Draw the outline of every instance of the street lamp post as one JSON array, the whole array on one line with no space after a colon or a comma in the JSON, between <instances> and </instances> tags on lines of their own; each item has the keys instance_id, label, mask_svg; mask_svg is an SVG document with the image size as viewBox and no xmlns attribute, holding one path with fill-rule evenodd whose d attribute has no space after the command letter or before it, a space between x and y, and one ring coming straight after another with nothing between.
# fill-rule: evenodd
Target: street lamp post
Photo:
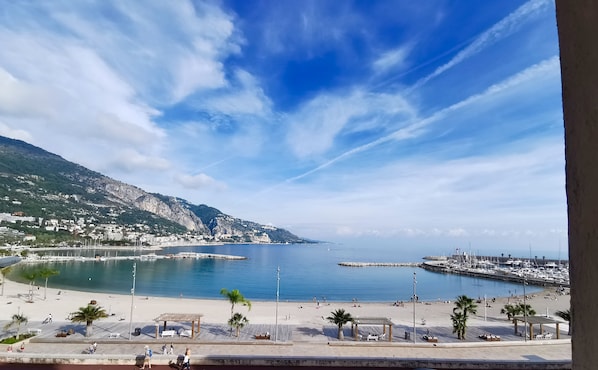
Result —
<instances>
[{"instance_id":1,"label":"street lamp post","mask_svg":"<svg viewBox=\"0 0 598 370\"><path fill-rule=\"evenodd\" d=\"M416 283L417 285L416 276L416 272L414 272L413 275L413 342L416 343L416 302L417 298L416 291Z\"/></svg>"},{"instance_id":2,"label":"street lamp post","mask_svg":"<svg viewBox=\"0 0 598 370\"><path fill-rule=\"evenodd\" d=\"M524 334L525 336L525 340L523 341L527 341L528 330L527 319L527 314L526 295L526 278L524 274L523 276L523 285L524 305L524 314L525 330Z\"/></svg>"},{"instance_id":3,"label":"street lamp post","mask_svg":"<svg viewBox=\"0 0 598 370\"><path fill-rule=\"evenodd\" d=\"M280 281L280 268L278 265L277 270L277 281L276 300L276 308L275 327L275 342L277 342L278 336L278 305L279 301Z\"/></svg>"},{"instance_id":4,"label":"street lamp post","mask_svg":"<svg viewBox=\"0 0 598 370\"><path fill-rule=\"evenodd\" d=\"M133 339L132 338L132 323L134 304L135 285L136 279L136 263L134 263L133 266L133 270L132 274L133 280L131 292L131 307L130 316L129 335L129 340Z\"/></svg>"}]
</instances>

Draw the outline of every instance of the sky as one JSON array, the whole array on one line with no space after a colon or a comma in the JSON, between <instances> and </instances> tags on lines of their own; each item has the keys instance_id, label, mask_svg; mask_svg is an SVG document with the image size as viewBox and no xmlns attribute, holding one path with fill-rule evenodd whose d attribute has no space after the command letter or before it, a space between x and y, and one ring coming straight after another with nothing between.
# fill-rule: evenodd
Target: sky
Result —
<instances>
[{"instance_id":1,"label":"sky","mask_svg":"<svg viewBox=\"0 0 598 370\"><path fill-rule=\"evenodd\" d=\"M152 192L180 197L196 204L207 204L235 217L280 227L306 238L338 242L356 241L410 247L473 249L479 251L559 251L567 245L567 227L559 51L554 2L541 0L425 1L390 0L120 1L22 1L5 2L0 10L0 135L25 141L111 177Z\"/></svg>"}]
</instances>

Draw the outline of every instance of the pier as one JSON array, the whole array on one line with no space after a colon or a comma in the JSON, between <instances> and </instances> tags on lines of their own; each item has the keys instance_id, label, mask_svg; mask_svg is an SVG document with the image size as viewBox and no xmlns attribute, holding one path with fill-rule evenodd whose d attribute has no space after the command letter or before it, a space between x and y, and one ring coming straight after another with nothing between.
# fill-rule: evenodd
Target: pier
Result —
<instances>
[{"instance_id":1,"label":"pier","mask_svg":"<svg viewBox=\"0 0 598 370\"><path fill-rule=\"evenodd\" d=\"M421 267L422 263L412 262L341 262L337 265L348 267Z\"/></svg>"},{"instance_id":2,"label":"pier","mask_svg":"<svg viewBox=\"0 0 598 370\"><path fill-rule=\"evenodd\" d=\"M65 262L69 261L86 262L129 260L150 261L166 259L210 259L233 260L246 260L248 257L231 255L207 253L181 252L182 253L174 254L158 255L153 253L137 255L117 256L101 256L97 255L93 257L77 256L45 255L40 257L34 256L29 257L23 261L32 263L39 262Z\"/></svg>"}]
</instances>

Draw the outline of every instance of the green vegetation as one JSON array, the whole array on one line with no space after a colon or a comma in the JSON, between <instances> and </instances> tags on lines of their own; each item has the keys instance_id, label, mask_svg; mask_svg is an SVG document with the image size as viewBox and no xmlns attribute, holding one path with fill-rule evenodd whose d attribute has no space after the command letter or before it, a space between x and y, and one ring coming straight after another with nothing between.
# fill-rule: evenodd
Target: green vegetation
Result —
<instances>
[{"instance_id":1,"label":"green vegetation","mask_svg":"<svg viewBox=\"0 0 598 370\"><path fill-rule=\"evenodd\" d=\"M527 304L520 303L515 305L507 304L501 309L500 314L506 314L508 320L512 320L515 316L524 315L531 316L536 315L536 311Z\"/></svg>"},{"instance_id":2,"label":"green vegetation","mask_svg":"<svg viewBox=\"0 0 598 370\"><path fill-rule=\"evenodd\" d=\"M3 339L0 343L2 344L6 344L11 345L29 338L33 337L35 334L27 333L18 335Z\"/></svg>"},{"instance_id":3,"label":"green vegetation","mask_svg":"<svg viewBox=\"0 0 598 370\"><path fill-rule=\"evenodd\" d=\"M477 310L477 306L472 298L470 298L465 295L462 295L457 297L451 318L453 325L453 333L457 334L458 339L463 340L465 339L467 325L467 321L469 317L469 314L476 314Z\"/></svg>"},{"instance_id":4,"label":"green vegetation","mask_svg":"<svg viewBox=\"0 0 598 370\"><path fill-rule=\"evenodd\" d=\"M20 337L20 328L22 324L26 324L28 322L28 318L21 314L14 314L11 319L13 319L3 327L5 328L3 329L7 330L13 326L17 325L17 333L16 337Z\"/></svg>"},{"instance_id":5,"label":"green vegetation","mask_svg":"<svg viewBox=\"0 0 598 370\"><path fill-rule=\"evenodd\" d=\"M233 315L235 304L241 304L248 307L248 310L251 310L251 302L242 295L239 290L235 289L230 291L223 287L220 292L221 295L228 299L231 304L231 319L233 318L234 314Z\"/></svg>"},{"instance_id":6,"label":"green vegetation","mask_svg":"<svg viewBox=\"0 0 598 370\"><path fill-rule=\"evenodd\" d=\"M249 323L248 319L243 315L240 313L234 313L230 319L228 321L228 325L232 328L230 329L235 329L236 335L236 337L239 337L240 333L240 331L245 325Z\"/></svg>"},{"instance_id":7,"label":"green vegetation","mask_svg":"<svg viewBox=\"0 0 598 370\"><path fill-rule=\"evenodd\" d=\"M353 319L350 313L347 312L343 309L338 309L335 311L331 312L331 316L329 316L325 319L334 324L338 326L338 339L343 341L344 337L343 330L343 326L347 323L352 321Z\"/></svg>"},{"instance_id":8,"label":"green vegetation","mask_svg":"<svg viewBox=\"0 0 598 370\"><path fill-rule=\"evenodd\" d=\"M571 322L572 324L572 319L571 310L569 309L562 311L559 310L555 312L555 315L561 318L566 321L567 321L568 325L568 335L571 335L572 331L572 327Z\"/></svg>"},{"instance_id":9,"label":"green vegetation","mask_svg":"<svg viewBox=\"0 0 598 370\"><path fill-rule=\"evenodd\" d=\"M102 307L97 305L90 304L85 307L80 307L78 311L71 313L71 322L86 322L86 329L85 336L88 337L93 334L93 322L102 318L108 317L107 313Z\"/></svg>"},{"instance_id":10,"label":"green vegetation","mask_svg":"<svg viewBox=\"0 0 598 370\"><path fill-rule=\"evenodd\" d=\"M48 279L53 276L57 275L61 272L60 271L53 269L51 269L46 267L42 267L38 272L38 276L44 279L45 279L44 294L44 300L46 300L47 296L47 291Z\"/></svg>"}]
</instances>

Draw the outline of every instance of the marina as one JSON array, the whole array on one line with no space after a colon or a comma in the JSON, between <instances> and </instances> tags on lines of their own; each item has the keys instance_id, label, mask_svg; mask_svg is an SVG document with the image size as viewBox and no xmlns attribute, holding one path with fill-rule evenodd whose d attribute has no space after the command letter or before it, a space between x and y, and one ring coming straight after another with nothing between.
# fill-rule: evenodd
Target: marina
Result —
<instances>
[{"instance_id":1,"label":"marina","mask_svg":"<svg viewBox=\"0 0 598 370\"><path fill-rule=\"evenodd\" d=\"M469 276L473 277L491 279L540 286L553 286L565 288L570 288L568 264L544 259L539 262L536 260L526 260L501 257L494 257L490 256L480 257L464 254L458 254L445 259L431 259L422 263L421 268L434 272Z\"/></svg>"}]
</instances>

